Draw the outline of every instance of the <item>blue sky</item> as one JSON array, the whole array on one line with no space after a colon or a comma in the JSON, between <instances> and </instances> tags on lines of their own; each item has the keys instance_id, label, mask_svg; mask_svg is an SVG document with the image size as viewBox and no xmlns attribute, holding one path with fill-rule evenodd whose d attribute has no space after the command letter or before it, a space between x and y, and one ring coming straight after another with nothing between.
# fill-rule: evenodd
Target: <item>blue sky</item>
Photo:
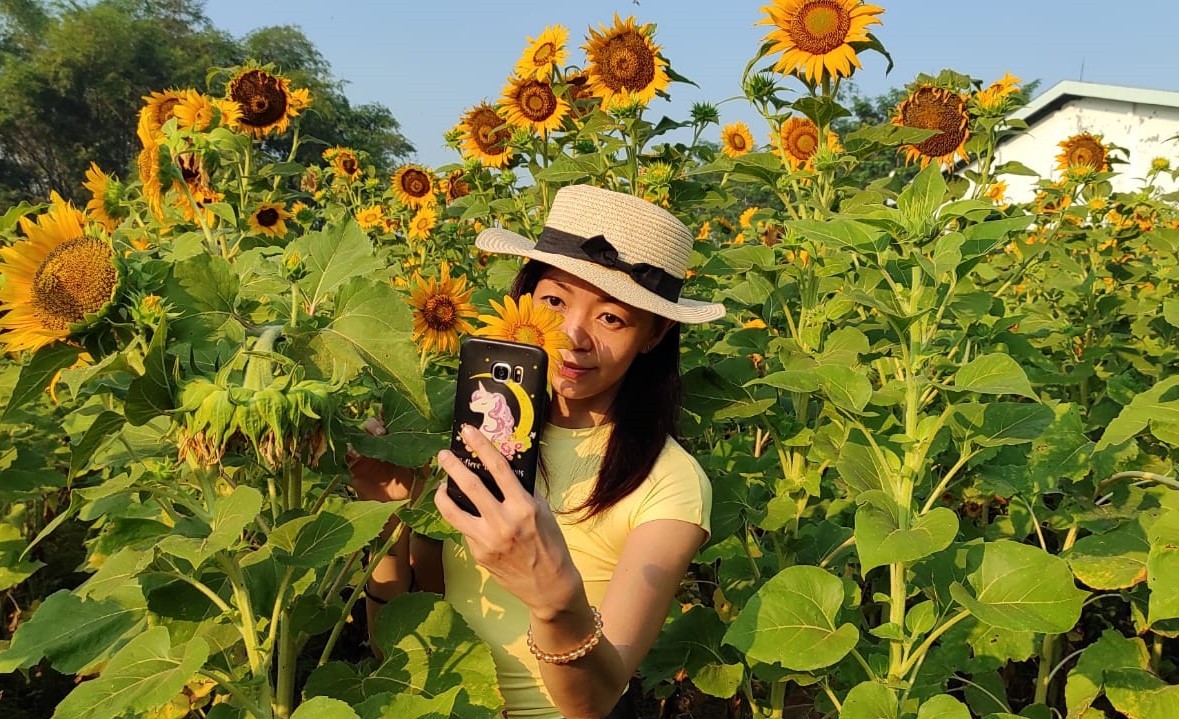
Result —
<instances>
[{"instance_id":1,"label":"blue sky","mask_svg":"<svg viewBox=\"0 0 1179 719\"><path fill-rule=\"evenodd\" d=\"M457 161L457 155L443 145L442 133L456 123L464 110L484 99L496 101L528 38L537 36L547 24L561 24L570 30L570 63L583 64L582 46L588 27L612 23L614 12L658 25L655 39L675 70L700 86L672 84L670 103L657 98L648 113L653 121L663 114L683 120L694 101L719 102L738 93L741 73L769 28L757 25L766 1L717 0L394 0L387 2L344 0L207 0L206 12L214 24L238 37L265 25L298 25L328 60L353 103L378 102L389 107L417 151L415 160L434 166ZM990 0L973 4L948 0L876 0L884 9L883 24L872 29L891 53L896 67L885 76L885 58L871 52L863 56L864 66L853 78L862 94L872 96L909 83L919 72L934 73L948 67L989 82L1009 71L1026 81L1041 80L1041 91L1064 79L1179 91L1175 33L1179 23L1179 4L1173 0L1131 0L1120 3L1091 0ZM721 104L721 122L747 121L759 143L768 140L768 128L743 101L734 101ZM719 128L711 129L712 139L719 139Z\"/></svg>"}]
</instances>

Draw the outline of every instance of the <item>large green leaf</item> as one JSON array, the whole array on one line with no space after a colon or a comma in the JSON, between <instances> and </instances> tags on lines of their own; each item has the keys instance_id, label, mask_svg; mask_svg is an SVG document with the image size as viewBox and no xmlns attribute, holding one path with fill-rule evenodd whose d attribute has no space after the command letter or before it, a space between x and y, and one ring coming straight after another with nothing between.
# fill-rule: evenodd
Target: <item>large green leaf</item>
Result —
<instances>
[{"instance_id":1,"label":"large green leaf","mask_svg":"<svg viewBox=\"0 0 1179 719\"><path fill-rule=\"evenodd\" d=\"M501 708L494 662L489 648L481 642L449 604L430 594L410 593L396 598L379 612L373 642L385 658L370 674L358 672L354 665L332 662L314 671L304 688L306 697L327 696L365 707L364 718L371 718L366 700L382 694L417 696L453 704L449 715L467 719L497 719ZM383 719L388 714L376 714Z\"/></svg>"},{"instance_id":2,"label":"large green leaf","mask_svg":"<svg viewBox=\"0 0 1179 719\"><path fill-rule=\"evenodd\" d=\"M27 546L27 542L21 530L10 524L0 523L0 591L6 590L15 585L24 581L45 564L39 561L26 561L22 556Z\"/></svg>"},{"instance_id":3,"label":"large green leaf","mask_svg":"<svg viewBox=\"0 0 1179 719\"><path fill-rule=\"evenodd\" d=\"M1150 545L1147 561L1148 584L1151 589L1148 608L1148 619L1151 624L1165 620L1179 617L1179 510L1171 509L1162 514L1148 529L1147 535Z\"/></svg>"},{"instance_id":4,"label":"large green leaf","mask_svg":"<svg viewBox=\"0 0 1179 719\"><path fill-rule=\"evenodd\" d=\"M850 690L844 700L839 715L839 719L896 719L898 715L897 699L893 690L877 682L866 681L857 685Z\"/></svg>"},{"instance_id":5,"label":"large green leaf","mask_svg":"<svg viewBox=\"0 0 1179 719\"><path fill-rule=\"evenodd\" d=\"M120 589L118 596L99 601L86 601L67 591L59 591L49 596L37 609L32 618L18 627L8 648L0 654L0 675L33 665L47 657L55 669L65 674L77 673L108 657L122 645L128 635L137 634L146 624L146 605L138 587Z\"/></svg>"},{"instance_id":6,"label":"large green leaf","mask_svg":"<svg viewBox=\"0 0 1179 719\"><path fill-rule=\"evenodd\" d=\"M1170 685L1150 672L1140 669L1118 669L1105 672L1105 694L1114 708L1129 719L1174 719L1179 701L1179 685Z\"/></svg>"},{"instance_id":7,"label":"large green leaf","mask_svg":"<svg viewBox=\"0 0 1179 719\"><path fill-rule=\"evenodd\" d=\"M1013 233L1025 230L1032 224L1033 218L1026 216L1018 216L967 225L963 230L966 240L961 249L964 260L991 254L1006 244L1008 236Z\"/></svg>"},{"instance_id":8,"label":"large green leaf","mask_svg":"<svg viewBox=\"0 0 1179 719\"><path fill-rule=\"evenodd\" d=\"M69 367L76 362L80 352L78 348L62 343L54 343L40 348L22 368L16 383L0 417L0 424L4 424L13 412L36 398L45 390L56 373Z\"/></svg>"},{"instance_id":9,"label":"large green leaf","mask_svg":"<svg viewBox=\"0 0 1179 719\"><path fill-rule=\"evenodd\" d=\"M839 578L817 567L793 566L785 569L772 578L752 597L725 634L724 641L742 651L755 660L801 671L807 671L833 665L849 653L859 640L859 632L851 623L837 624L838 613L845 600L845 588Z\"/></svg>"},{"instance_id":10,"label":"large green leaf","mask_svg":"<svg viewBox=\"0 0 1179 719\"><path fill-rule=\"evenodd\" d=\"M872 385L868 377L850 367L834 364L820 366L814 371L819 375L822 389L829 399L840 408L853 413L862 413L872 396Z\"/></svg>"},{"instance_id":11,"label":"large green leaf","mask_svg":"<svg viewBox=\"0 0 1179 719\"><path fill-rule=\"evenodd\" d=\"M397 503L370 501L353 501L311 516L300 517L286 522L274 529L270 535L269 542L278 561L289 566L315 568L325 565L333 559L357 551L379 533L396 509Z\"/></svg>"},{"instance_id":12,"label":"large green leaf","mask_svg":"<svg viewBox=\"0 0 1179 719\"><path fill-rule=\"evenodd\" d=\"M87 580L76 592L79 596L93 600L103 600L118 592L121 588L132 582L153 559L153 551L136 549L132 547L124 547L104 560L98 571Z\"/></svg>"},{"instance_id":13,"label":"large green leaf","mask_svg":"<svg viewBox=\"0 0 1179 719\"><path fill-rule=\"evenodd\" d=\"M114 439L127 421L122 414L108 410L101 413L90 426L80 441L71 448L70 468L69 473L71 478L76 477L81 471L87 467L91 459L103 444Z\"/></svg>"},{"instance_id":14,"label":"large green leaf","mask_svg":"<svg viewBox=\"0 0 1179 719\"><path fill-rule=\"evenodd\" d=\"M320 231L307 233L289 245L288 252L298 252L303 259L307 274L298 284L312 307L319 307L328 296L347 281L353 278L373 275L384 267L373 251L372 242L350 215L345 221L331 224Z\"/></svg>"},{"instance_id":15,"label":"large green leaf","mask_svg":"<svg viewBox=\"0 0 1179 719\"><path fill-rule=\"evenodd\" d=\"M899 458L887 448L879 448L884 459L870 446L848 440L841 448L836 465L839 475L847 484L854 494L876 490L888 490L892 487L894 478L899 476L901 466Z\"/></svg>"},{"instance_id":16,"label":"large green leaf","mask_svg":"<svg viewBox=\"0 0 1179 719\"><path fill-rule=\"evenodd\" d=\"M734 651L722 645L726 627L714 610L696 604L687 612L671 621L663 630L643 662L642 673L645 686L652 687L663 681L673 680L682 670L702 692L724 698L732 697L739 687L744 676L744 665L734 656L727 656Z\"/></svg>"},{"instance_id":17,"label":"large green leaf","mask_svg":"<svg viewBox=\"0 0 1179 719\"><path fill-rule=\"evenodd\" d=\"M145 424L158 416L166 414L175 408L172 381L166 350L169 330L167 319L163 319L156 328L143 361L144 373L132 381L128 388L124 409L125 416L132 425L139 426Z\"/></svg>"},{"instance_id":18,"label":"large green leaf","mask_svg":"<svg viewBox=\"0 0 1179 719\"><path fill-rule=\"evenodd\" d=\"M219 360L225 360L243 344L246 330L236 316L240 281L232 265L222 257L201 253L175 263L164 294L178 309L181 314L171 324L170 334L171 350L182 356L191 356L206 369L213 369Z\"/></svg>"},{"instance_id":19,"label":"large green leaf","mask_svg":"<svg viewBox=\"0 0 1179 719\"><path fill-rule=\"evenodd\" d=\"M1139 638L1126 638L1116 631L1106 629L1098 640L1084 649L1076 665L1068 673L1065 688L1065 697L1068 719L1079 719L1100 695L1103 688L1105 671L1127 668L1146 669L1149 665L1149 655L1144 642Z\"/></svg>"},{"instance_id":20,"label":"large green leaf","mask_svg":"<svg viewBox=\"0 0 1179 719\"><path fill-rule=\"evenodd\" d=\"M953 384L953 390L973 392L983 394L1013 394L1033 399L1037 398L1022 367L1010 355L994 353L979 356L957 370Z\"/></svg>"},{"instance_id":21,"label":"large green leaf","mask_svg":"<svg viewBox=\"0 0 1179 719\"><path fill-rule=\"evenodd\" d=\"M1083 537L1061 555L1069 564L1075 576L1086 586L1100 590L1112 590L1127 589L1148 580L1147 560L1151 547L1145 531L1139 522L1131 520L1104 534L1094 534Z\"/></svg>"},{"instance_id":22,"label":"large green leaf","mask_svg":"<svg viewBox=\"0 0 1179 719\"><path fill-rule=\"evenodd\" d=\"M324 376L349 379L367 365L380 379L397 382L422 414L428 414L429 408L416 345L411 339L412 314L403 297L387 283L356 277L341 286L337 295L332 321L311 340L312 360Z\"/></svg>"},{"instance_id":23,"label":"large green leaf","mask_svg":"<svg viewBox=\"0 0 1179 719\"><path fill-rule=\"evenodd\" d=\"M833 218L825 220L801 220L791 221L786 224L804 238L825 244L836 250L851 250L874 253L881 252L888 247L888 239L882 230L857 220L842 218Z\"/></svg>"},{"instance_id":24,"label":"large green leaf","mask_svg":"<svg viewBox=\"0 0 1179 719\"><path fill-rule=\"evenodd\" d=\"M423 413L399 391L390 391L385 393L381 407L385 435L373 436L361 430L349 436L348 440L360 455L386 461L404 467L422 467L440 450L449 445L449 423L437 423Z\"/></svg>"},{"instance_id":25,"label":"large green leaf","mask_svg":"<svg viewBox=\"0 0 1179 719\"><path fill-rule=\"evenodd\" d=\"M909 563L923 558L945 549L953 542L958 530L958 517L952 510L941 506L919 517L905 530L900 527L900 510L892 499L882 492L872 492L857 498L864 503L857 509L855 520L855 543L861 564L861 571L865 573L876 567L899 562Z\"/></svg>"},{"instance_id":26,"label":"large green leaf","mask_svg":"<svg viewBox=\"0 0 1179 719\"><path fill-rule=\"evenodd\" d=\"M141 714L166 702L178 693L208 658L208 646L201 638L193 638L182 646L173 649L167 628L158 626L149 629L132 640L119 651L103 669L99 677L81 684L62 700L53 715L53 719L107 719L129 712Z\"/></svg>"},{"instance_id":27,"label":"large green leaf","mask_svg":"<svg viewBox=\"0 0 1179 719\"><path fill-rule=\"evenodd\" d=\"M1054 414L1051 408L1041 404L1006 402L992 402L980 403L970 402L957 405L952 419L954 427L960 431L962 436L980 446L987 447L1029 443L1039 438L1053 422Z\"/></svg>"},{"instance_id":28,"label":"large green leaf","mask_svg":"<svg viewBox=\"0 0 1179 719\"><path fill-rule=\"evenodd\" d=\"M1026 495L1039 494L1055 490L1063 479L1076 482L1085 478L1092 470L1093 441L1087 437L1080 414L1075 404L1063 404L1050 405L1055 415L1054 422L1033 441L1025 475L1025 485L1020 488Z\"/></svg>"},{"instance_id":29,"label":"large green leaf","mask_svg":"<svg viewBox=\"0 0 1179 719\"><path fill-rule=\"evenodd\" d=\"M1013 630L1047 633L1062 633L1072 628L1079 618L1081 607L1088 593L1077 589L1067 563L1037 547L1002 540L987 543L971 552L983 552L980 567L967 577L975 592L973 596L959 583L951 585L951 596L981 621L995 626Z\"/></svg>"},{"instance_id":30,"label":"large green leaf","mask_svg":"<svg viewBox=\"0 0 1179 719\"><path fill-rule=\"evenodd\" d=\"M971 715L967 706L952 696L946 695L938 695L922 703L918 711L917 719L970 719Z\"/></svg>"},{"instance_id":31,"label":"large green leaf","mask_svg":"<svg viewBox=\"0 0 1179 719\"><path fill-rule=\"evenodd\" d=\"M355 710L345 702L327 697L320 696L311 698L299 706L291 715L291 719L362 719Z\"/></svg>"},{"instance_id":32,"label":"large green leaf","mask_svg":"<svg viewBox=\"0 0 1179 719\"><path fill-rule=\"evenodd\" d=\"M370 697L355 707L361 719L404 719L409 716L418 719L448 719L454 715L453 709L463 687L455 686L445 692L429 697L418 694L383 692Z\"/></svg>"},{"instance_id":33,"label":"large green leaf","mask_svg":"<svg viewBox=\"0 0 1179 719\"><path fill-rule=\"evenodd\" d=\"M190 536L172 535L159 542L160 551L185 559L196 569L217 552L231 548L242 539L242 532L257 516L261 510L263 499L261 492L249 486L239 486L227 495L218 497L214 505L212 523L201 528L204 536Z\"/></svg>"},{"instance_id":34,"label":"large green leaf","mask_svg":"<svg viewBox=\"0 0 1179 719\"><path fill-rule=\"evenodd\" d=\"M1173 376L1160 381L1150 389L1135 396L1107 426L1096 446L1094 451L1101 451L1107 447L1120 445L1141 432L1149 426L1179 424L1179 376Z\"/></svg>"}]
</instances>

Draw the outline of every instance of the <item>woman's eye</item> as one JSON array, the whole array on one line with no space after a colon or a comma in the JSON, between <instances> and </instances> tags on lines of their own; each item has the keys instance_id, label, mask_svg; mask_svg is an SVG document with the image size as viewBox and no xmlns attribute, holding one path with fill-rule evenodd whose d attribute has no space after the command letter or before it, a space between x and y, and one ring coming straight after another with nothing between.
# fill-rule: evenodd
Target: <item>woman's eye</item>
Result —
<instances>
[{"instance_id":1,"label":"woman's eye","mask_svg":"<svg viewBox=\"0 0 1179 719\"><path fill-rule=\"evenodd\" d=\"M542 302L551 308L558 308L563 304L560 298L553 296L549 295L541 297L541 302Z\"/></svg>"},{"instance_id":2,"label":"woman's eye","mask_svg":"<svg viewBox=\"0 0 1179 719\"><path fill-rule=\"evenodd\" d=\"M623 320L619 317L610 313L604 313L601 317L604 322L610 325L615 326L623 324Z\"/></svg>"}]
</instances>

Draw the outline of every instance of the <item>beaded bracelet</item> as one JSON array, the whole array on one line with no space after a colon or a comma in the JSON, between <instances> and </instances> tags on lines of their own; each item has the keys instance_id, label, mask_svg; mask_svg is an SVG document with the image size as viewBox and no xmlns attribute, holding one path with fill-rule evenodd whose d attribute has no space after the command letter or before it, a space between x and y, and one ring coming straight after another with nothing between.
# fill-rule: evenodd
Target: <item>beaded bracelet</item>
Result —
<instances>
[{"instance_id":1,"label":"beaded bracelet","mask_svg":"<svg viewBox=\"0 0 1179 719\"><path fill-rule=\"evenodd\" d=\"M577 647L565 653L554 654L545 652L539 649L535 643L532 628L528 629L526 637L527 646L531 654L539 660L547 663L561 665L570 663L585 656L596 647L603 635L603 621L599 610L591 605L591 610L594 621L594 631Z\"/></svg>"}]
</instances>

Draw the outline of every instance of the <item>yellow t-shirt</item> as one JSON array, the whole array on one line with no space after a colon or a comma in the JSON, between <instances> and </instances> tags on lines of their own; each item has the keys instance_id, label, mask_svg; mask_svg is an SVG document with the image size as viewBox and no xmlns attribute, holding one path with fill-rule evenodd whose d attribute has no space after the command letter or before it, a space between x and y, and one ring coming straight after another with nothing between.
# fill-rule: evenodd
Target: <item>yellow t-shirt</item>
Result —
<instances>
[{"instance_id":1,"label":"yellow t-shirt","mask_svg":"<svg viewBox=\"0 0 1179 719\"><path fill-rule=\"evenodd\" d=\"M546 425L540 449L545 475L537 481L536 496L546 498L556 514L574 563L583 578L589 602L599 607L630 531L644 522L659 519L676 519L696 524L710 531L711 486L699 463L670 437L648 477L638 488L607 511L591 519L578 523L579 513L560 514L583 503L594 485L612 425L583 429L570 429ZM560 718L544 686L537 661L528 651L525 638L529 620L529 610L472 560L465 543L446 542L443 551L446 597L478 635L490 645L497 669L499 685L509 717Z\"/></svg>"}]
</instances>

